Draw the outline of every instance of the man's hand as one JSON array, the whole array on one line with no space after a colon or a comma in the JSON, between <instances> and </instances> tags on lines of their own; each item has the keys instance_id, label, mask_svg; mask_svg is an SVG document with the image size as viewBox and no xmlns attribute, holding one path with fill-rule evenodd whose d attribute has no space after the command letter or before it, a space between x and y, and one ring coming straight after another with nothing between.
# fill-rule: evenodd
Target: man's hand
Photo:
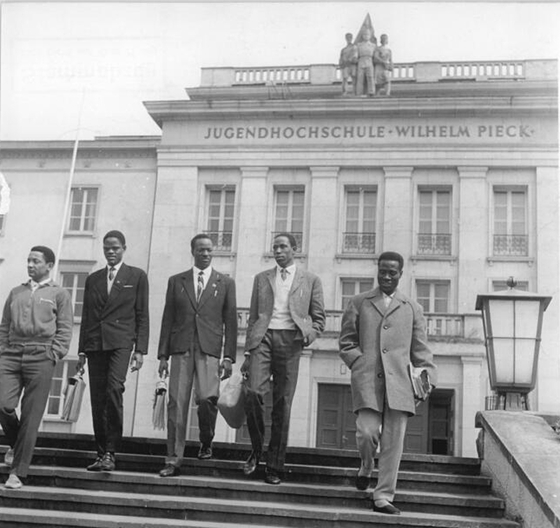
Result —
<instances>
[{"instance_id":1,"label":"man's hand","mask_svg":"<svg viewBox=\"0 0 560 528\"><path fill-rule=\"evenodd\" d=\"M143 355L139 352L134 352L131 359L130 364L131 368L131 372L134 372L140 370L143 364Z\"/></svg>"},{"instance_id":2,"label":"man's hand","mask_svg":"<svg viewBox=\"0 0 560 528\"><path fill-rule=\"evenodd\" d=\"M221 363L219 369L219 375L221 380L224 380L229 378L232 374L232 361L228 358L224 358Z\"/></svg>"},{"instance_id":3,"label":"man's hand","mask_svg":"<svg viewBox=\"0 0 560 528\"><path fill-rule=\"evenodd\" d=\"M251 356L247 355L242 365L240 370L242 375L246 377L248 376L250 368L251 362Z\"/></svg>"},{"instance_id":4,"label":"man's hand","mask_svg":"<svg viewBox=\"0 0 560 528\"><path fill-rule=\"evenodd\" d=\"M85 371L85 367L87 360L87 358L85 354L80 354L78 357L78 362L76 366L76 372L82 373Z\"/></svg>"},{"instance_id":5,"label":"man's hand","mask_svg":"<svg viewBox=\"0 0 560 528\"><path fill-rule=\"evenodd\" d=\"M168 360L167 359L162 357L160 360L158 371L159 377L163 379L167 378L169 374Z\"/></svg>"}]
</instances>

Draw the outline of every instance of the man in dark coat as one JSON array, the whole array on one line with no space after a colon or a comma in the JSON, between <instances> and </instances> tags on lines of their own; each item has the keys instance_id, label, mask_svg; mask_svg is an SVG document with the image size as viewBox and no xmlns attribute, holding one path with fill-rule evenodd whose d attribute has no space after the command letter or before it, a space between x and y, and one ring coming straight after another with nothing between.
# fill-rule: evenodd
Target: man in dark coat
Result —
<instances>
[{"instance_id":1,"label":"man in dark coat","mask_svg":"<svg viewBox=\"0 0 560 528\"><path fill-rule=\"evenodd\" d=\"M79 359L77 370L83 369L87 359L94 431L97 448L97 460L86 468L90 471L112 471L115 467L115 454L121 442L123 425L123 396L128 365L133 372L141 368L144 356L147 352L149 335L148 280L145 272L138 268L126 265L123 261L126 243L123 233L114 229L103 237L103 248L107 266L91 274L86 280L78 351Z\"/></svg>"},{"instance_id":2,"label":"man in dark coat","mask_svg":"<svg viewBox=\"0 0 560 528\"><path fill-rule=\"evenodd\" d=\"M236 358L237 338L237 312L234 280L211 267L213 243L208 234L198 234L191 241L191 249L194 259L194 267L169 279L160 335L158 354L160 360L159 373L162 377L170 376L169 389L167 440L167 453L165 466L160 472L160 476L167 477L179 474L185 446L186 432L192 386L194 381L198 412L200 447L198 455L199 460L212 458L212 443L217 415L220 379L229 378Z\"/></svg>"},{"instance_id":3,"label":"man in dark coat","mask_svg":"<svg viewBox=\"0 0 560 528\"><path fill-rule=\"evenodd\" d=\"M357 430L356 435L361 464L355 486L362 490L367 489L374 466L374 456L379 443L381 447L379 458L379 472L377 485L373 493L374 511L392 514L401 513L392 503L395 494L398 470L402 454L408 416L415 414L415 403L409 371L409 364L427 370L432 386L436 384L436 368L427 341L425 320L420 305L400 292L397 287L403 272L403 258L399 253L387 252L380 255L378 262L378 287L351 298L343 316L339 341L341 358L351 370L351 386Z\"/></svg>"}]
</instances>

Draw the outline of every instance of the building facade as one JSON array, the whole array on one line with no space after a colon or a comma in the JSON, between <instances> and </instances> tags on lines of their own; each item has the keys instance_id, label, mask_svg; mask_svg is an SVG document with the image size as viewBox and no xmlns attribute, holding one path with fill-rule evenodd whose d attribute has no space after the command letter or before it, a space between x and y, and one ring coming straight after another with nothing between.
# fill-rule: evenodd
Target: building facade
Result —
<instances>
[{"instance_id":1,"label":"building facade","mask_svg":"<svg viewBox=\"0 0 560 528\"><path fill-rule=\"evenodd\" d=\"M129 239L125 261L147 269L150 281L151 342L148 359L139 375L129 376L126 394L127 434L164 437L152 429L151 410L157 374L156 352L167 278L192 265L189 242L194 233L208 231L215 242L214 267L236 279L240 322L239 349L241 354L254 274L274 265L271 249L274 232L291 231L299 241L297 263L322 277L328 316L326 332L302 357L290 433L290 446L355 448L355 424L351 409L349 372L339 359L337 341L342 312L348 297L373 287L377 255L395 249L406 257L400 288L424 306L430 340L440 372L438 388L408 426L407 451L475 456L475 415L490 394L480 316L475 310L476 294L505 288L507 278L514 275L520 287L554 297L545 315L537 388L529 399L534 410L557 410L560 394L558 282L559 260L557 81L557 61L523 61L502 63L396 64L391 97L342 97L338 69L333 65L249 69L204 68L200 87L188 88L186 100L145 102L146 109L162 130L161 138L104 138L81 143L69 196L69 214L63 218L72 148L71 143L3 142L0 168L11 188L12 204L2 223L0 295L5 298L11 286L25 279L24 264L29 247L37 242L55 246L63 229L58 278L75 296L77 325L85 275L104 264L101 238L108 229L121 229ZM58 419L65 376L72 372L77 352L75 338L68 360L60 364L43 427L47 430L91 431L88 401L77 424L64 424ZM216 441L247 441L246 430L234 431L220 421ZM194 412L189 437L196 440Z\"/></svg>"}]
</instances>

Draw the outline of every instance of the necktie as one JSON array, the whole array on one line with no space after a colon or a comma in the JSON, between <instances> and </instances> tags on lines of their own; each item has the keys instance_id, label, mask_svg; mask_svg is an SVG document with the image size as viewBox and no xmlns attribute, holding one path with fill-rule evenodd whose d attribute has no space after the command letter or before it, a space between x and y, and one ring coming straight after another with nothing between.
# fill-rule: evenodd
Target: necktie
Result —
<instances>
[{"instance_id":1,"label":"necktie","mask_svg":"<svg viewBox=\"0 0 560 528\"><path fill-rule=\"evenodd\" d=\"M282 281L285 281L287 277L288 272L287 271L285 268L281 268L280 273L281 273L281 277Z\"/></svg>"},{"instance_id":2,"label":"necktie","mask_svg":"<svg viewBox=\"0 0 560 528\"><path fill-rule=\"evenodd\" d=\"M197 284L197 294L196 299L197 297L197 302L199 302L201 297L204 285L203 276L204 272L200 271L198 275Z\"/></svg>"},{"instance_id":3,"label":"necktie","mask_svg":"<svg viewBox=\"0 0 560 528\"><path fill-rule=\"evenodd\" d=\"M113 281L115 274L115 268L113 267L112 266L109 270L109 280L112 281Z\"/></svg>"}]
</instances>

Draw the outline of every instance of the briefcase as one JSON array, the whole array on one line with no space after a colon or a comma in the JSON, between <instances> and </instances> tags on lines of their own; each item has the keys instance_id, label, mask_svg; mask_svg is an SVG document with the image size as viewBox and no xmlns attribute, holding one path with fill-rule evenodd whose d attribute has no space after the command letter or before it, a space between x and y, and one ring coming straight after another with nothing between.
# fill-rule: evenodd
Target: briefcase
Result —
<instances>
[{"instance_id":1,"label":"briefcase","mask_svg":"<svg viewBox=\"0 0 560 528\"><path fill-rule=\"evenodd\" d=\"M81 374L68 378L68 381L65 392L65 400L61 419L70 422L76 422L79 417L82 401L86 386L86 384Z\"/></svg>"},{"instance_id":2,"label":"briefcase","mask_svg":"<svg viewBox=\"0 0 560 528\"><path fill-rule=\"evenodd\" d=\"M217 405L220 412L229 426L235 429L239 429L243 424L245 420L244 402L245 392L244 379L241 373L235 372L228 380L225 386L221 391Z\"/></svg>"}]
</instances>

